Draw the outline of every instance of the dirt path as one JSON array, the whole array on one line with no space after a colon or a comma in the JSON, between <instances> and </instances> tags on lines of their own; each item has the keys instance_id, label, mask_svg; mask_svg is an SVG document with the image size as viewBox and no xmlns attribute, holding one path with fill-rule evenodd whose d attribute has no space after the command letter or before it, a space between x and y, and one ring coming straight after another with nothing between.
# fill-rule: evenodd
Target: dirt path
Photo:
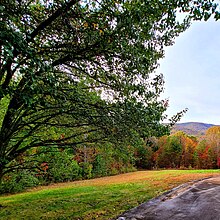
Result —
<instances>
[{"instance_id":1,"label":"dirt path","mask_svg":"<svg viewBox=\"0 0 220 220\"><path fill-rule=\"evenodd\" d=\"M166 193L161 196L143 204L121 215L117 220L181 220L220 220L220 177L215 177L207 179L182 185Z\"/></svg>"}]
</instances>

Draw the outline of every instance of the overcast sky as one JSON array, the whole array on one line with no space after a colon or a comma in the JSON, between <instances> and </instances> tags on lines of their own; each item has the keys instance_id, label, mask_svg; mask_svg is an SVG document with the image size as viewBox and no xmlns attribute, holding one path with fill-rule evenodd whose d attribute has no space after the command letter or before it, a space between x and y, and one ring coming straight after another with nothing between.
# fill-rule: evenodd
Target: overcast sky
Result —
<instances>
[{"instance_id":1,"label":"overcast sky","mask_svg":"<svg viewBox=\"0 0 220 220\"><path fill-rule=\"evenodd\" d=\"M207 22L194 22L191 27L177 38L173 46L166 48L165 58L161 60L159 72L164 73L165 83L165 92L163 97L169 98L169 108L167 113L170 117L177 112L185 108L189 109L180 122L200 122L216 124L220 125L220 21L217 22L213 21Z\"/></svg>"}]
</instances>

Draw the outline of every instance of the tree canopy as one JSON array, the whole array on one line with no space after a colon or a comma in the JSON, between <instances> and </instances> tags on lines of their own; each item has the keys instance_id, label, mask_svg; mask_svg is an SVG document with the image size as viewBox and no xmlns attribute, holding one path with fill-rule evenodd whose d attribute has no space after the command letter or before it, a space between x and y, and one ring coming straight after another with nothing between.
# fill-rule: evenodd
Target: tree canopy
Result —
<instances>
[{"instance_id":1,"label":"tree canopy","mask_svg":"<svg viewBox=\"0 0 220 220\"><path fill-rule=\"evenodd\" d=\"M83 1L75 0L29 0L2 0L0 4L0 123L0 177L20 165L12 162L30 149L41 146L52 147L76 146L86 142L92 143L101 142L130 143L137 137L160 136L168 131L169 125L161 124L162 120L166 117L164 113L167 108L167 102L159 99L160 95L163 90L163 76L152 74L158 66L158 60L164 56L164 46L172 45L174 38L189 27L191 19L201 20L203 17L206 21L213 12L218 19L219 14L215 12L216 4L211 1L183 1L111 0L87 0ZM177 13L185 12L186 17L181 23L177 20ZM171 118L171 125L180 117L182 112Z\"/></svg>"}]
</instances>

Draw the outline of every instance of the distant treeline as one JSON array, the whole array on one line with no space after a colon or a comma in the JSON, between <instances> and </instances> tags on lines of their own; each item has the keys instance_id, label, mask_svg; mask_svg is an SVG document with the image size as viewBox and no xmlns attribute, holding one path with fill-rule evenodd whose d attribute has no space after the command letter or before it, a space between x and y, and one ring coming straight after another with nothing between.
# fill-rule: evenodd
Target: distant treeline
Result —
<instances>
[{"instance_id":1,"label":"distant treeline","mask_svg":"<svg viewBox=\"0 0 220 220\"><path fill-rule=\"evenodd\" d=\"M197 137L188 135L181 131L175 133L169 136L164 136L158 139L153 139L149 145L146 145L149 153L148 158L148 163L143 163L143 161L140 161L139 166L143 166L145 168L184 168L207 169L219 168L220 164L220 126L214 126L209 128L204 136ZM140 155L140 158L143 158L143 155Z\"/></svg>"},{"instance_id":2,"label":"distant treeline","mask_svg":"<svg viewBox=\"0 0 220 220\"><path fill-rule=\"evenodd\" d=\"M208 129L205 135L201 137L190 136L181 131L171 135L158 138L153 137L135 142L133 146L126 146L116 147L112 144L108 143L96 145L83 145L77 148L64 149L58 146L56 150L49 152L46 147L40 147L31 150L22 156L18 157L16 162L15 160L13 165L24 163L26 168L31 167L30 169L16 169L4 176L4 178L0 186L0 193L11 192L17 192L29 187L57 182L62 182L106 176L133 171L137 169L157 169L161 168L172 169L211 169L219 168L220 164L220 127L215 126ZM34 161L32 155L37 155Z\"/></svg>"}]
</instances>

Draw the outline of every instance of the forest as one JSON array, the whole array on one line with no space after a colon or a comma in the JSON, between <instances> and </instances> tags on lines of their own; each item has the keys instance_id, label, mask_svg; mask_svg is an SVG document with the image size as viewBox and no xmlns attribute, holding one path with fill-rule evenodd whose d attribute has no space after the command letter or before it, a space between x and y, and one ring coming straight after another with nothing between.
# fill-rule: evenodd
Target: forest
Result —
<instances>
[{"instance_id":1,"label":"forest","mask_svg":"<svg viewBox=\"0 0 220 220\"><path fill-rule=\"evenodd\" d=\"M208 129L205 135L196 137L188 135L181 131L178 131L170 135L165 135L159 138L153 137L142 139L133 146L129 145L119 149L109 143L101 146L95 145L85 145L80 147L75 150L58 147L56 151L49 152L45 151L44 147L32 150L39 152L35 162L31 161L29 157L33 152L28 155L21 156L17 159L21 163L29 164L36 169L27 170L18 169L16 172L10 173L4 176L0 189L2 193L9 192L16 192L24 190L25 188L52 183L78 180L94 178L130 172L138 170L183 169L219 169L220 165L220 126L213 126Z\"/></svg>"},{"instance_id":2,"label":"forest","mask_svg":"<svg viewBox=\"0 0 220 220\"><path fill-rule=\"evenodd\" d=\"M202 140L179 133L167 137L173 125L188 111L184 109L171 118L167 118L166 111L169 105L167 100L162 100L160 96L164 89L164 79L162 74L156 74L160 59L164 58L164 48L173 45L175 38L187 29L193 21L200 20L207 21L211 16L217 21L220 17L215 1L164 1L150 0L125 1L123 0L113 1L45 0L1 0L0 5L0 187L0 192L8 192L19 191L27 187L50 183L86 179L131 171L137 169L176 168L218 168L218 144L216 136L211 134ZM177 14L183 12L184 18L180 21ZM169 123L162 123L165 119Z\"/></svg>"},{"instance_id":3,"label":"forest","mask_svg":"<svg viewBox=\"0 0 220 220\"><path fill-rule=\"evenodd\" d=\"M220 164L220 149L219 145L220 131L220 126L214 126L209 128L203 136L194 136L188 135L181 131L179 131L171 135L167 136L163 136L156 140L148 149L149 149L151 157L151 163L149 164L149 168L163 168L198 169L214 169L219 168Z\"/></svg>"}]
</instances>

